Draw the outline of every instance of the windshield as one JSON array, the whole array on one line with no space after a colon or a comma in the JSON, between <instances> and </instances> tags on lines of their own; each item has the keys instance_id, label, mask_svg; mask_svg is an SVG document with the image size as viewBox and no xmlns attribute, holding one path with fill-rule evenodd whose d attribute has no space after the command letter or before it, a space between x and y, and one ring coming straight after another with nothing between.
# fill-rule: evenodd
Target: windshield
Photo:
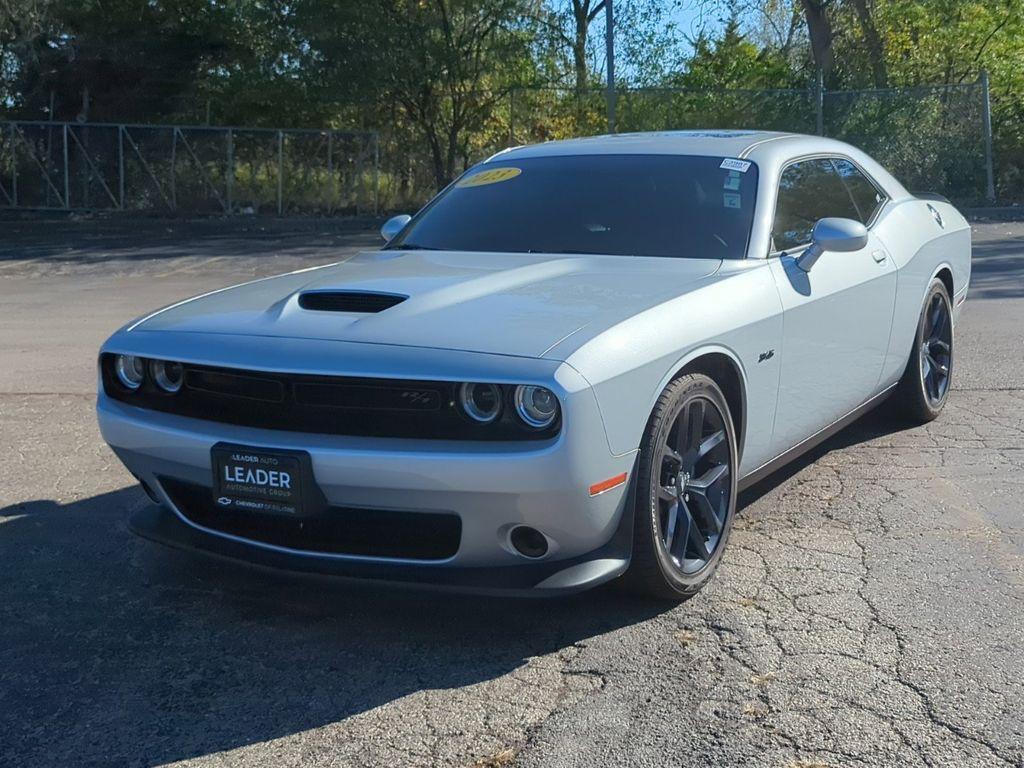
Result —
<instances>
[{"instance_id":1,"label":"windshield","mask_svg":"<svg viewBox=\"0 0 1024 768\"><path fill-rule=\"evenodd\" d=\"M658 155L578 155L499 160L474 167L435 199L386 247L390 249L432 249L501 252L573 253L727 259L744 259L752 221L758 171L754 163L717 157Z\"/></svg>"}]
</instances>

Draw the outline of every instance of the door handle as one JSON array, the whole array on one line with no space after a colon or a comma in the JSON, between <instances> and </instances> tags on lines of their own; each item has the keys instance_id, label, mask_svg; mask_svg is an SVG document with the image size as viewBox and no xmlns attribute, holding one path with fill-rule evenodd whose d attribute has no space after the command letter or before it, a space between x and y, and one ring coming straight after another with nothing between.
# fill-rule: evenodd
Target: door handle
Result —
<instances>
[{"instance_id":1,"label":"door handle","mask_svg":"<svg viewBox=\"0 0 1024 768\"><path fill-rule=\"evenodd\" d=\"M885 261L887 257L886 251L882 250L876 250L872 252L872 257L876 263L881 263Z\"/></svg>"}]
</instances>

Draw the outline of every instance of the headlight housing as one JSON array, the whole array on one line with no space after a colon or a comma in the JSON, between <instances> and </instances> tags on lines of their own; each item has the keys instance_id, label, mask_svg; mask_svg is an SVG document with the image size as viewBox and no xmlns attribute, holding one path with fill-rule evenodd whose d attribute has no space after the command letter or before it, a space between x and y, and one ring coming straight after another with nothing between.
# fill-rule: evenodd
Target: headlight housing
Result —
<instances>
[{"instance_id":1,"label":"headlight housing","mask_svg":"<svg viewBox=\"0 0 1024 768\"><path fill-rule=\"evenodd\" d=\"M502 403L501 391L496 384L464 383L459 386L458 398L460 406L465 414L474 421L481 424L488 424L494 422L500 414Z\"/></svg>"},{"instance_id":2,"label":"headlight housing","mask_svg":"<svg viewBox=\"0 0 1024 768\"><path fill-rule=\"evenodd\" d=\"M515 388L514 395L514 402L516 413L523 422L534 429L543 429L551 425L557 417L559 412L559 406L557 398L552 391L544 387L533 385L520 385Z\"/></svg>"},{"instance_id":3,"label":"headlight housing","mask_svg":"<svg viewBox=\"0 0 1024 768\"><path fill-rule=\"evenodd\" d=\"M159 388L165 392L172 394L178 392L181 388L183 381L183 367L181 363L170 361L155 360L151 362L151 374L153 379Z\"/></svg>"},{"instance_id":4,"label":"headlight housing","mask_svg":"<svg viewBox=\"0 0 1024 768\"><path fill-rule=\"evenodd\" d=\"M126 388L133 391L138 389L142 384L145 378L145 360L140 357L132 355L117 355L115 358L115 371L120 384Z\"/></svg>"}]
</instances>

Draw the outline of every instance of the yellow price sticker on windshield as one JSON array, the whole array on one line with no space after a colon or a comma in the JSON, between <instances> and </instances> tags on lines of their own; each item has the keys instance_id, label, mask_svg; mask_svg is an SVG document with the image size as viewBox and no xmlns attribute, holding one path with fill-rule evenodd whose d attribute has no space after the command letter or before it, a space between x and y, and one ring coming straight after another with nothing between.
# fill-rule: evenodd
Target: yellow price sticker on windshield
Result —
<instances>
[{"instance_id":1,"label":"yellow price sticker on windshield","mask_svg":"<svg viewBox=\"0 0 1024 768\"><path fill-rule=\"evenodd\" d=\"M521 169L513 167L502 167L483 171L467 177L459 181L456 185L457 188L482 186L507 181L521 174Z\"/></svg>"}]
</instances>

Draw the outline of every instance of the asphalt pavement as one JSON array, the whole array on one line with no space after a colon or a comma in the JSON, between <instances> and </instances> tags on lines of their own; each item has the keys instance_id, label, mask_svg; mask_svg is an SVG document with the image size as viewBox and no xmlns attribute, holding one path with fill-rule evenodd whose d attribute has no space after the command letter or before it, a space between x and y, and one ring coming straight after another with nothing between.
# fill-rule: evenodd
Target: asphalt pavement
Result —
<instances>
[{"instance_id":1,"label":"asphalt pavement","mask_svg":"<svg viewBox=\"0 0 1024 768\"><path fill-rule=\"evenodd\" d=\"M702 594L678 607L644 603L607 588L565 600L512 601L390 591L279 575L165 550L128 533L127 515L148 503L98 435L93 412L96 348L119 325L151 308L238 281L329 261L379 242L370 230L320 223L0 223L0 669L0 766L448 766L985 766L1024 765L1024 224L976 224L974 282L957 334L955 388L940 420L908 430L882 409L747 493L719 574Z\"/></svg>"}]
</instances>

